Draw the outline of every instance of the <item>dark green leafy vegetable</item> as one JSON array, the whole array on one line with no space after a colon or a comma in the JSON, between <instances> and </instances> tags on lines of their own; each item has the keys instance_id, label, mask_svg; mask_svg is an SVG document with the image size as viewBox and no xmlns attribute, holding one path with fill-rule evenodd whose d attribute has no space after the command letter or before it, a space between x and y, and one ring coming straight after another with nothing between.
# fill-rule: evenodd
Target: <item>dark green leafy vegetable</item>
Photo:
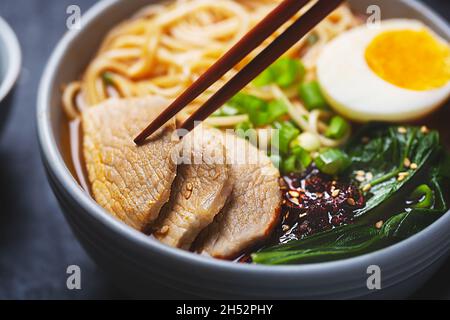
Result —
<instances>
[{"instance_id":1,"label":"dark green leafy vegetable","mask_svg":"<svg viewBox=\"0 0 450 320\"><path fill-rule=\"evenodd\" d=\"M448 151L444 150L443 149L443 154L440 161L438 171L439 169L439 174L440 176L445 178L450 179L450 154Z\"/></svg>"},{"instance_id":2,"label":"dark green leafy vegetable","mask_svg":"<svg viewBox=\"0 0 450 320\"><path fill-rule=\"evenodd\" d=\"M283 57L278 60L268 68L261 73L253 82L257 86L265 86L270 84L275 83L281 87L286 88L292 86L293 84L302 80L304 76L305 72L305 68L300 60Z\"/></svg>"},{"instance_id":3,"label":"dark green leafy vegetable","mask_svg":"<svg viewBox=\"0 0 450 320\"><path fill-rule=\"evenodd\" d=\"M317 81L310 81L312 82L302 83L299 88L299 95L308 110L319 109L324 109L327 107L327 103L325 99L322 94L320 87Z\"/></svg>"},{"instance_id":4,"label":"dark green leafy vegetable","mask_svg":"<svg viewBox=\"0 0 450 320\"><path fill-rule=\"evenodd\" d=\"M373 175L373 180L361 182L361 186L366 192L367 201L365 207L357 212L356 217L362 217L371 211L370 219L381 219L386 208L396 202L401 195L400 190L408 186L429 168L436 154L440 152L438 132L422 133L418 127L399 127L374 124L367 126L361 130L345 149L351 160L351 164L346 174L351 178L355 177L355 172L362 170ZM415 164L406 168L405 163ZM376 208L376 214L372 212Z\"/></svg>"},{"instance_id":5,"label":"dark green leafy vegetable","mask_svg":"<svg viewBox=\"0 0 450 320\"><path fill-rule=\"evenodd\" d=\"M326 149L322 151L318 155L314 160L314 161L318 169L322 172L329 175L336 175L342 172L348 168L350 164L350 161L346 153L338 149Z\"/></svg>"}]
</instances>

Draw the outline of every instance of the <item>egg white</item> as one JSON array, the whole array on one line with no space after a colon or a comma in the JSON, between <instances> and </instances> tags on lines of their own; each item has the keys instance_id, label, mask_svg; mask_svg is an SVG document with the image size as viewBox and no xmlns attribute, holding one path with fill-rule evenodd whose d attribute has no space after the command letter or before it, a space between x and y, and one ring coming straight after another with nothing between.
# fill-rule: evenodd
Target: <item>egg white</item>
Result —
<instances>
[{"instance_id":1,"label":"egg white","mask_svg":"<svg viewBox=\"0 0 450 320\"><path fill-rule=\"evenodd\" d=\"M441 39L419 21L402 19L384 20L379 27L360 26L343 34L327 44L318 58L317 69L317 76L324 95L330 104L336 111L353 120L362 122L371 121L388 121L392 122L416 120L432 112L446 101L450 94L450 81L443 87L436 89L424 91L418 91L401 88L384 80L371 70L365 59L365 50L376 36L385 31L396 30L420 30L425 28L436 37Z\"/></svg>"}]
</instances>

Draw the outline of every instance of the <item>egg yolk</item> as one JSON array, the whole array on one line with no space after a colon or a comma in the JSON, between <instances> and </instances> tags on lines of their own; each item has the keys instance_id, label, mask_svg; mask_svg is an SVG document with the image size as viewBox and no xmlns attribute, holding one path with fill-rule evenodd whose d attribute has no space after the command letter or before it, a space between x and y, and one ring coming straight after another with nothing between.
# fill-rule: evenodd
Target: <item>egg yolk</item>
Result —
<instances>
[{"instance_id":1,"label":"egg yolk","mask_svg":"<svg viewBox=\"0 0 450 320\"><path fill-rule=\"evenodd\" d=\"M439 41L429 31L425 30L397 30L384 32L375 37L366 49L365 56L367 62L371 69L380 77L386 81L399 87L412 90L421 91L436 89L445 85L450 79L450 51L449 46Z\"/></svg>"}]
</instances>

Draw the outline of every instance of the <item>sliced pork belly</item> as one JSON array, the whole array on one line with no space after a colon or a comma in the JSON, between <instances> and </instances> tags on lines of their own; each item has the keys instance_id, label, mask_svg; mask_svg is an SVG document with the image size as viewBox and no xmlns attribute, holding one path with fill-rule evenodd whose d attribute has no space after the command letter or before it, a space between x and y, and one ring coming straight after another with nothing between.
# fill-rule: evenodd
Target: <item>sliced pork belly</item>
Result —
<instances>
[{"instance_id":1,"label":"sliced pork belly","mask_svg":"<svg viewBox=\"0 0 450 320\"><path fill-rule=\"evenodd\" d=\"M164 99L156 97L149 97L136 99L111 99L97 106L88 109L82 113L83 147L83 152L92 194L96 201L113 215L138 230L143 231L157 218L162 207L169 199L171 186L176 175L176 165L173 159L173 152L179 141L173 133L175 129L175 122L171 121L149 138L143 146L137 147L133 142L133 138L167 106L168 102Z\"/></svg>"},{"instance_id":2,"label":"sliced pork belly","mask_svg":"<svg viewBox=\"0 0 450 320\"><path fill-rule=\"evenodd\" d=\"M170 200L163 210L156 224L154 236L162 242L171 246L189 250L192 244L200 232L209 225L224 206L231 191L230 170L226 162L225 148L223 142L223 135L219 130L199 127L182 139L180 156L177 176L173 185Z\"/></svg>"},{"instance_id":3,"label":"sliced pork belly","mask_svg":"<svg viewBox=\"0 0 450 320\"><path fill-rule=\"evenodd\" d=\"M216 217L213 223L201 233L196 243L197 251L217 258L232 259L236 257L246 249L254 245L268 236L278 221L279 217L282 199L279 184L279 172L266 155L248 142L231 134L227 134L225 142L228 160L231 165L231 177L233 188L229 201L221 212Z\"/></svg>"}]
</instances>

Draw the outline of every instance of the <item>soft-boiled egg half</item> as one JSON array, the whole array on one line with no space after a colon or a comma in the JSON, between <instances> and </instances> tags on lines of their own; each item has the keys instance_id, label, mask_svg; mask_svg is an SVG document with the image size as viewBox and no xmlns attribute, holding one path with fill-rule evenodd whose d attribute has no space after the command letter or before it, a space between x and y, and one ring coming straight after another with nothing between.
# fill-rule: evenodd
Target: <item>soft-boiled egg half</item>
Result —
<instances>
[{"instance_id":1,"label":"soft-boiled egg half","mask_svg":"<svg viewBox=\"0 0 450 320\"><path fill-rule=\"evenodd\" d=\"M449 45L421 22L414 20L395 19L383 21L379 26L360 26L339 36L327 44L319 57L317 67L317 77L326 99L336 111L356 121L409 121L417 119L433 111L445 102L450 94L450 50Z\"/></svg>"}]
</instances>

